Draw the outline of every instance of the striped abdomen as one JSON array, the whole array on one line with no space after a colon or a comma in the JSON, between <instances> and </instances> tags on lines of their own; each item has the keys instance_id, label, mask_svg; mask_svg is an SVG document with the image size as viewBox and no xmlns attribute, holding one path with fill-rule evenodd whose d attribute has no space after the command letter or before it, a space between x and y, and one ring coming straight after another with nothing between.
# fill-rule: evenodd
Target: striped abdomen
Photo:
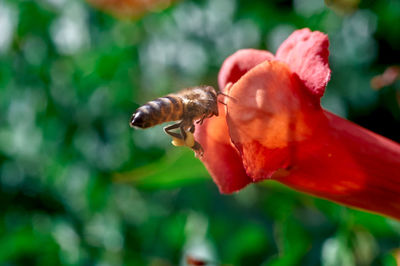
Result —
<instances>
[{"instance_id":1,"label":"striped abdomen","mask_svg":"<svg viewBox=\"0 0 400 266\"><path fill-rule=\"evenodd\" d=\"M181 120L183 115L183 104L181 98L174 95L167 95L169 96L162 97L149 102L142 106L137 109L135 113L132 115L130 123L131 127L148 128L165 122L172 121Z\"/></svg>"}]
</instances>

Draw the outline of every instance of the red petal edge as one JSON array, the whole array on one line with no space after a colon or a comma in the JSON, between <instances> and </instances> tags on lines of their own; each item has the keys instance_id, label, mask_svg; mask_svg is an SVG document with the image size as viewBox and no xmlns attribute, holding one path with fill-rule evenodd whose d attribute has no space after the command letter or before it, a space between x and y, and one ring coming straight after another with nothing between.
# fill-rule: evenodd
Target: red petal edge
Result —
<instances>
[{"instance_id":1,"label":"red petal edge","mask_svg":"<svg viewBox=\"0 0 400 266\"><path fill-rule=\"evenodd\" d=\"M195 138L201 144L204 150L204 154L200 159L204 164L222 194L232 193L241 189L251 182L252 180L246 175L240 155L230 141L226 120L225 108L221 104L219 107L219 117L213 117L204 121L203 125L196 125Z\"/></svg>"},{"instance_id":2,"label":"red petal edge","mask_svg":"<svg viewBox=\"0 0 400 266\"><path fill-rule=\"evenodd\" d=\"M291 34L280 46L276 54L276 58L288 64L293 72L297 74L306 87L312 95L315 95L319 98L324 94L325 88L330 78L330 70L328 61L329 51L329 41L327 35L317 31L312 32L306 28L307 29L298 30Z\"/></svg>"},{"instance_id":3,"label":"red petal edge","mask_svg":"<svg viewBox=\"0 0 400 266\"><path fill-rule=\"evenodd\" d=\"M245 73L257 65L267 60L274 60L274 55L269 52L264 50L248 49L243 49L239 50L227 58L224 62L220 70L218 77L218 81L219 87L222 91L228 83L234 83L238 81Z\"/></svg>"},{"instance_id":4,"label":"red petal edge","mask_svg":"<svg viewBox=\"0 0 400 266\"><path fill-rule=\"evenodd\" d=\"M307 93L298 77L292 73L287 64L277 61L265 61L249 71L237 82L230 88L227 117L229 131L232 141L242 156L244 166L247 174L256 182L270 177L274 172L282 168L290 168L297 160L292 155L297 143L301 141L309 140L314 132L323 121L324 117L319 103L315 104L312 96Z\"/></svg>"}]
</instances>

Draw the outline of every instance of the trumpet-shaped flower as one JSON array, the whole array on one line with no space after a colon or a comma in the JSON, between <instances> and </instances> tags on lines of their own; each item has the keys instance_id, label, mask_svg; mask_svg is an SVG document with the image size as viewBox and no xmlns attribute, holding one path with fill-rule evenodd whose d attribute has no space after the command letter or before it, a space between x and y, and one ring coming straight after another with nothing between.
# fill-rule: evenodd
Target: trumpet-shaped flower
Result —
<instances>
[{"instance_id":1,"label":"trumpet-shaped flower","mask_svg":"<svg viewBox=\"0 0 400 266\"><path fill-rule=\"evenodd\" d=\"M326 35L305 29L294 32L280 47L275 56L267 51L248 49L238 51L226 59L221 68L218 81L223 93L229 95L225 98L226 106L219 106L219 116L208 119L204 124L196 128L196 138L204 148L204 155L201 159L210 173L222 193L231 193L239 190L250 183L268 179L273 179L297 190L353 207L364 209L400 219L400 145L322 109L320 105L320 99L330 78L330 69L328 63L328 52L329 41Z\"/></svg>"}]
</instances>

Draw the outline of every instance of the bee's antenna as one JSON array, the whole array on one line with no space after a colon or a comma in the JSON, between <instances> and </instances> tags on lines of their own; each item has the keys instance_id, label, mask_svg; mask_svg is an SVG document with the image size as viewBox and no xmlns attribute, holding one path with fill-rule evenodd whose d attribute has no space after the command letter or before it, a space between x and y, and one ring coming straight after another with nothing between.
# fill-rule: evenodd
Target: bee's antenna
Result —
<instances>
[{"instance_id":1,"label":"bee's antenna","mask_svg":"<svg viewBox=\"0 0 400 266\"><path fill-rule=\"evenodd\" d=\"M217 91L217 96L221 95L230 99L231 100L236 101L236 99L231 96L228 95L219 91L218 93ZM223 103L221 101L218 102Z\"/></svg>"}]
</instances>

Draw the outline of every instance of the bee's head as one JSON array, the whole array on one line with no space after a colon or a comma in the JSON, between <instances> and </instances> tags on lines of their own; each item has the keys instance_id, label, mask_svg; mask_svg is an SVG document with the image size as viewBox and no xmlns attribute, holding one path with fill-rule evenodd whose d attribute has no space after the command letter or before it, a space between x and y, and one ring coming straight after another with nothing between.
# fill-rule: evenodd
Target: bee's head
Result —
<instances>
[{"instance_id":1,"label":"bee's head","mask_svg":"<svg viewBox=\"0 0 400 266\"><path fill-rule=\"evenodd\" d=\"M213 99L215 97L216 100L218 94L216 90L215 91L214 87L210 86L205 86L204 88L204 92L205 91L211 95L212 95Z\"/></svg>"}]
</instances>

